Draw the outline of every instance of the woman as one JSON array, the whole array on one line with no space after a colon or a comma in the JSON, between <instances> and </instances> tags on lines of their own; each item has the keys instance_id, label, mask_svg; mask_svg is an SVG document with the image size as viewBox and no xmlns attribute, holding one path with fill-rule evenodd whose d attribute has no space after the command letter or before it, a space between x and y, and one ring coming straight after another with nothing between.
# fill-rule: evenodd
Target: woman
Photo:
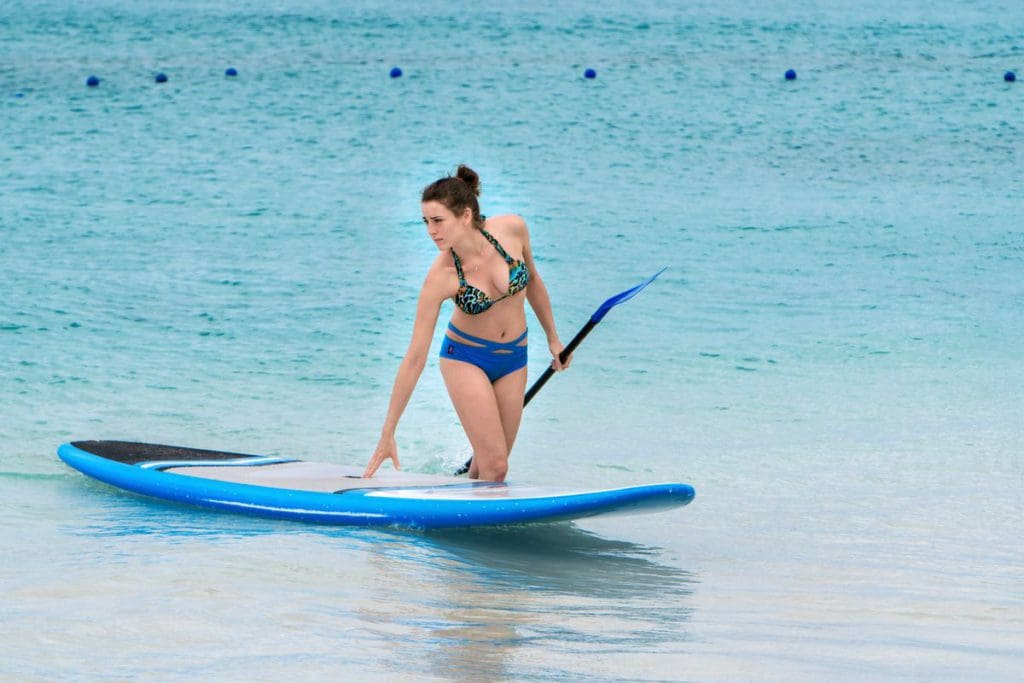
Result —
<instances>
[{"instance_id":1,"label":"woman","mask_svg":"<svg viewBox=\"0 0 1024 683\"><path fill-rule=\"evenodd\" d=\"M563 347L556 331L550 301L533 259L527 227L521 216L512 215L484 218L479 209L480 182L477 173L461 164L456 175L443 178L424 188L420 204L428 234L440 251L427 273L419 298L411 342L398 370L380 440L363 475L370 478L388 458L399 469L395 432L397 425L425 365L442 302L452 297L456 305L442 345L440 367L448 392L471 445L473 454L469 477L502 482L507 474L509 455L520 426L527 372L527 339L524 301L528 300L544 330L556 371L568 366L558 360Z\"/></svg>"}]
</instances>

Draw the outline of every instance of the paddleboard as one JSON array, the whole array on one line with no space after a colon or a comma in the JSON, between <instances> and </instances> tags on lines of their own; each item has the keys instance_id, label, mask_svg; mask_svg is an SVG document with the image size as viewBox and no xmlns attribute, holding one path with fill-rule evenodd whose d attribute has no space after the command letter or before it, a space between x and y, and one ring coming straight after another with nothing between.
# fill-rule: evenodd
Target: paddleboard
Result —
<instances>
[{"instance_id":1,"label":"paddleboard","mask_svg":"<svg viewBox=\"0 0 1024 683\"><path fill-rule=\"evenodd\" d=\"M375 525L420 528L440 528L564 521L602 515L656 512L684 506L694 498L694 488L684 483L664 483L603 490L577 491L554 487L476 481L452 476L420 474L388 470L364 480L361 468L282 457L254 455L122 441L80 441L60 445L58 455L66 464L88 476L118 488L159 499L246 514L308 522L347 525Z\"/></svg>"}]
</instances>

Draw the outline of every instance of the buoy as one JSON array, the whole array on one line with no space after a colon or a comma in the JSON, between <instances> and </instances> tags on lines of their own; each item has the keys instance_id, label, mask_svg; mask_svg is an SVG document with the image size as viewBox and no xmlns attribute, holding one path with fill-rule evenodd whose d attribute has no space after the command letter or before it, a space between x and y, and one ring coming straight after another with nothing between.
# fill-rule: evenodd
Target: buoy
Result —
<instances>
[{"instance_id":1,"label":"buoy","mask_svg":"<svg viewBox=\"0 0 1024 683\"><path fill-rule=\"evenodd\" d=\"M591 68L587 68L584 73L584 77L588 79L595 79L597 75L595 70Z\"/></svg>"},{"instance_id":2,"label":"buoy","mask_svg":"<svg viewBox=\"0 0 1024 683\"><path fill-rule=\"evenodd\" d=\"M398 78L402 76L403 72L401 68L397 67L393 67L390 71L390 78Z\"/></svg>"},{"instance_id":3,"label":"buoy","mask_svg":"<svg viewBox=\"0 0 1024 683\"><path fill-rule=\"evenodd\" d=\"M1009 82L1015 82L1016 78L1015 72L1011 71L1007 71L1004 75L1004 81Z\"/></svg>"},{"instance_id":4,"label":"buoy","mask_svg":"<svg viewBox=\"0 0 1024 683\"><path fill-rule=\"evenodd\" d=\"M168 79L167 75L161 72L162 73L158 73L155 77L155 82L158 83L164 83L168 81Z\"/></svg>"},{"instance_id":5,"label":"buoy","mask_svg":"<svg viewBox=\"0 0 1024 683\"><path fill-rule=\"evenodd\" d=\"M238 75L238 71L233 67L230 67L225 70L225 76L230 77L235 77Z\"/></svg>"},{"instance_id":6,"label":"buoy","mask_svg":"<svg viewBox=\"0 0 1024 683\"><path fill-rule=\"evenodd\" d=\"M797 75L796 71L792 69L788 69L784 75L786 80L792 81L797 79Z\"/></svg>"},{"instance_id":7,"label":"buoy","mask_svg":"<svg viewBox=\"0 0 1024 683\"><path fill-rule=\"evenodd\" d=\"M99 85L100 79L94 75L90 75L85 82L88 87L95 87Z\"/></svg>"}]
</instances>

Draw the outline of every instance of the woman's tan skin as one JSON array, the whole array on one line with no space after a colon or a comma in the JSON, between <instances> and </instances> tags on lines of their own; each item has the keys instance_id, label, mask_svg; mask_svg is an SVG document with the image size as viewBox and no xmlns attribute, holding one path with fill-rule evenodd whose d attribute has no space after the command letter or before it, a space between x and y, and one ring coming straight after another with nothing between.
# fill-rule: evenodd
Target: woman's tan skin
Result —
<instances>
[{"instance_id":1,"label":"woman's tan skin","mask_svg":"<svg viewBox=\"0 0 1024 683\"><path fill-rule=\"evenodd\" d=\"M397 372L381 437L363 475L370 478L385 460L391 460L396 470L400 468L395 437L398 423L425 365L442 303L456 295L460 286L451 251L459 253L467 281L494 299L508 290L509 265L474 225L472 209L467 208L457 216L440 201L425 201L421 206L427 233L441 251L428 271L419 296L411 341ZM469 478L500 482L506 478L509 456L521 422L527 369L523 368L490 382L483 370L472 364L448 358L439 359L444 382L474 452ZM479 315L469 315L456 307L451 324L470 335L501 342L517 338L526 328L525 301L530 304L545 333L556 371L567 368L558 359L563 347L556 330L549 296L534 262L526 222L515 214L487 218L483 226L513 258L520 258L530 271L527 289L498 302ZM469 342L450 332L458 341Z\"/></svg>"}]
</instances>

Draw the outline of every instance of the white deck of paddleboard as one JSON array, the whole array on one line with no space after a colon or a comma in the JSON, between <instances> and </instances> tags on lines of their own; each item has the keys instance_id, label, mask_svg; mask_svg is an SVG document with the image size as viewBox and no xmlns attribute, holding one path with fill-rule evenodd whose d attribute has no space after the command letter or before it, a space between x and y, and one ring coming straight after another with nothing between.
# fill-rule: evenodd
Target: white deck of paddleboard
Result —
<instances>
[{"instance_id":1,"label":"white deck of paddleboard","mask_svg":"<svg viewBox=\"0 0 1024 683\"><path fill-rule=\"evenodd\" d=\"M412 473L390 470L379 471L374 477L367 479L361 477L362 469L357 467L302 461L255 466L219 466L213 465L189 466L166 468L163 472L199 478L242 484L303 491L332 493L348 490L378 489L368 495L383 497L442 500L519 499L545 498L593 492L554 487L480 482L461 477Z\"/></svg>"},{"instance_id":2,"label":"white deck of paddleboard","mask_svg":"<svg viewBox=\"0 0 1024 683\"><path fill-rule=\"evenodd\" d=\"M356 489L403 487L429 487L456 484L464 485L472 481L467 479L441 475L420 474L389 470L380 471L372 478L362 479L362 468L325 463L297 461L284 463L256 466L217 466L213 465L174 467L163 470L168 473L235 483L314 492L333 492Z\"/></svg>"}]
</instances>

